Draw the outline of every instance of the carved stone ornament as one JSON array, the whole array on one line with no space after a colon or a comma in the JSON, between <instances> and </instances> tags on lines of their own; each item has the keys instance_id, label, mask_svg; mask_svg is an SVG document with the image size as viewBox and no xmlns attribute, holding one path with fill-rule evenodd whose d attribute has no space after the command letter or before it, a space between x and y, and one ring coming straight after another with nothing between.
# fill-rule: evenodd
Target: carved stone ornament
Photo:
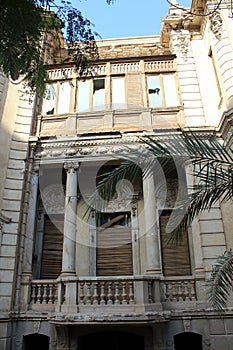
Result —
<instances>
[{"instance_id":1,"label":"carved stone ornament","mask_svg":"<svg viewBox=\"0 0 233 350\"><path fill-rule=\"evenodd\" d=\"M191 319L189 318L186 319L185 317L183 320L184 331L186 332L190 332L191 330Z\"/></svg>"},{"instance_id":2,"label":"carved stone ornament","mask_svg":"<svg viewBox=\"0 0 233 350\"><path fill-rule=\"evenodd\" d=\"M210 29L218 40L222 39L221 38L222 32L222 27L223 25L221 16L219 12L215 12L210 18Z\"/></svg>"},{"instance_id":3,"label":"carved stone ornament","mask_svg":"<svg viewBox=\"0 0 233 350\"><path fill-rule=\"evenodd\" d=\"M170 46L171 51L179 57L183 59L183 60L187 60L187 56L190 40L190 35L185 33L182 32L184 31L180 31L178 34L174 35L174 33L171 37Z\"/></svg>"},{"instance_id":4,"label":"carved stone ornament","mask_svg":"<svg viewBox=\"0 0 233 350\"><path fill-rule=\"evenodd\" d=\"M77 171L79 167L79 162L65 162L64 165L64 167L67 171L69 173Z\"/></svg>"},{"instance_id":5,"label":"carved stone ornament","mask_svg":"<svg viewBox=\"0 0 233 350\"><path fill-rule=\"evenodd\" d=\"M4 225L5 224L7 224L11 222L11 220L12 219L8 218L0 212L0 234L3 233Z\"/></svg>"},{"instance_id":6,"label":"carved stone ornament","mask_svg":"<svg viewBox=\"0 0 233 350\"><path fill-rule=\"evenodd\" d=\"M65 201L64 190L62 184L52 184L47 186L42 190L41 191L41 196L43 203L45 209L48 214L59 214L64 213L64 205Z\"/></svg>"},{"instance_id":7,"label":"carved stone ornament","mask_svg":"<svg viewBox=\"0 0 233 350\"><path fill-rule=\"evenodd\" d=\"M41 322L39 319L38 321L34 321L33 323L33 327L34 333L37 333L38 334L40 330Z\"/></svg>"}]
</instances>

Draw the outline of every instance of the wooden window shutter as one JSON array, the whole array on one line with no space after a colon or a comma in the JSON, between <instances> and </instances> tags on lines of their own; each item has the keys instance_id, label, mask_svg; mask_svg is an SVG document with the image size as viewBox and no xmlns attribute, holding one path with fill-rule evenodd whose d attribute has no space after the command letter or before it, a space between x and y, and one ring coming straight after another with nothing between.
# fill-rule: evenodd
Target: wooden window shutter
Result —
<instances>
[{"instance_id":1,"label":"wooden window shutter","mask_svg":"<svg viewBox=\"0 0 233 350\"><path fill-rule=\"evenodd\" d=\"M128 73L126 76L126 86L127 100L127 104L136 106L140 106L143 104L142 101L142 90L141 77L139 73Z\"/></svg>"},{"instance_id":2,"label":"wooden window shutter","mask_svg":"<svg viewBox=\"0 0 233 350\"><path fill-rule=\"evenodd\" d=\"M132 255L132 248L131 227L117 225L117 221L115 221L112 227L105 227L103 225L97 229L97 239L96 266L97 276L112 276L131 275L133 274ZM124 215L116 213L115 218L116 220Z\"/></svg>"},{"instance_id":3,"label":"wooden window shutter","mask_svg":"<svg viewBox=\"0 0 233 350\"><path fill-rule=\"evenodd\" d=\"M45 218L44 232L43 245L42 257L41 268L41 279L56 279L60 275L62 268L62 263L63 241L63 229L64 215L53 215L50 219L50 217L46 215Z\"/></svg>"},{"instance_id":4,"label":"wooden window shutter","mask_svg":"<svg viewBox=\"0 0 233 350\"><path fill-rule=\"evenodd\" d=\"M162 252L163 272L164 276L173 276L190 275L191 273L190 259L189 255L188 238L186 231L183 236L183 241L176 245L172 245L167 242L166 226L169 220L171 214L171 210L167 210L160 215L160 224L161 246Z\"/></svg>"}]
</instances>

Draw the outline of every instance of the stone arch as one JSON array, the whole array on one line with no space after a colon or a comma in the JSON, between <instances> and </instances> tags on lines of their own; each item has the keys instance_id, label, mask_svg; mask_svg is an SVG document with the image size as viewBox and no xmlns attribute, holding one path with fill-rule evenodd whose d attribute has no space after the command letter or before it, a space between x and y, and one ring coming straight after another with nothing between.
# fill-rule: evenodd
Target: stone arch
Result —
<instances>
[{"instance_id":1,"label":"stone arch","mask_svg":"<svg viewBox=\"0 0 233 350\"><path fill-rule=\"evenodd\" d=\"M101 350L127 350L131 348L135 350L144 350L144 337L138 334L120 331L114 331L108 330L110 331L102 331L91 333L86 334L79 337L78 342L78 346L79 350L91 350L94 348L101 348Z\"/></svg>"},{"instance_id":2,"label":"stone arch","mask_svg":"<svg viewBox=\"0 0 233 350\"><path fill-rule=\"evenodd\" d=\"M49 350L49 342L50 338L47 336L42 334L34 333L35 334L30 334L23 336L23 350L32 350L30 349L37 350L41 350L41 349L45 350Z\"/></svg>"},{"instance_id":3,"label":"stone arch","mask_svg":"<svg viewBox=\"0 0 233 350\"><path fill-rule=\"evenodd\" d=\"M177 334L174 337L174 345L175 345L174 349L177 350L183 350L187 349L192 350L202 350L202 335L197 333L191 332L185 332Z\"/></svg>"}]
</instances>

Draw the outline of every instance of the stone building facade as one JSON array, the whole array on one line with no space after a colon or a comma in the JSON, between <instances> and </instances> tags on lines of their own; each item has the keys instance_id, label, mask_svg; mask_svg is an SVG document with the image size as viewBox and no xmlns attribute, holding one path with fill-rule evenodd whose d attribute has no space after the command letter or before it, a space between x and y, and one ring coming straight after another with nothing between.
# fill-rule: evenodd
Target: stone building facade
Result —
<instances>
[{"instance_id":1,"label":"stone building facade","mask_svg":"<svg viewBox=\"0 0 233 350\"><path fill-rule=\"evenodd\" d=\"M146 177L133 186L127 181L119 187L117 196L108 205L107 209L97 216L94 210L85 218L85 203L89 200L91 191L95 188L97 175L103 171L112 169L128 154L139 150L138 137L145 135L166 137L177 132L180 126L190 128L203 136L217 135L227 146L232 144L233 85L233 29L231 1L223 0L218 7L216 1L192 0L191 10L177 8L177 2L173 1L168 14L161 24L161 33L157 36L111 39L98 42L99 58L94 67L94 75L80 80L71 64L63 65L51 63L47 71L51 80L43 99L23 93L22 81L14 83L1 74L0 79L0 247L0 349L89 349L95 347L105 349L212 349L231 349L233 340L233 314L231 302L223 318L207 304L205 284L216 258L227 249L233 247L233 226L232 203L217 205L197 218L192 224L181 247L168 247L165 242L164 231L179 193L187 190L192 180L184 167L169 175L165 172L159 177Z\"/></svg>"}]
</instances>

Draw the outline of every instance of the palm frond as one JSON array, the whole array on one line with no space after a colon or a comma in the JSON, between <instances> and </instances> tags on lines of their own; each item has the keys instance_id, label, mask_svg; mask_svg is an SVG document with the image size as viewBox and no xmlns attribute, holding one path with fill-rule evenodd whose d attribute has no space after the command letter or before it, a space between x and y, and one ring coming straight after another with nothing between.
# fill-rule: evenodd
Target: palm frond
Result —
<instances>
[{"instance_id":1,"label":"palm frond","mask_svg":"<svg viewBox=\"0 0 233 350\"><path fill-rule=\"evenodd\" d=\"M214 178L211 177L206 174L206 177L204 182L198 184L193 187L194 191L183 199L178 202L176 208L173 209L173 213L167 225L168 241L169 244L177 244L182 237L183 233L187 230L189 226L195 218L205 210L210 210L214 204L220 201L225 201L230 199L232 195L232 174L228 172L225 172L225 176ZM203 173L201 178L205 177Z\"/></svg>"},{"instance_id":2,"label":"palm frond","mask_svg":"<svg viewBox=\"0 0 233 350\"><path fill-rule=\"evenodd\" d=\"M233 271L233 250L228 250L221 256L217 260L214 266L212 271L211 276L207 282L208 294L208 300L212 307L218 311L222 312L227 305L230 295L232 291Z\"/></svg>"}]
</instances>

